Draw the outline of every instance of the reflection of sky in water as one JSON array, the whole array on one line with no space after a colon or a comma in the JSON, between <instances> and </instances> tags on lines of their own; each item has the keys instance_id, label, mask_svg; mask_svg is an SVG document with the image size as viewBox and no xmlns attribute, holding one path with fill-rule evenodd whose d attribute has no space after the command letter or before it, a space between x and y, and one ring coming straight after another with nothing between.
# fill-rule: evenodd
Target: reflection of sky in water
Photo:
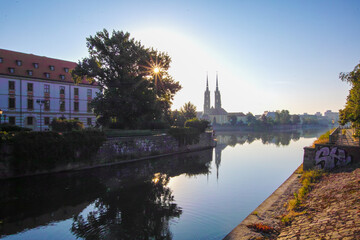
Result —
<instances>
[{"instance_id":1,"label":"reflection of sky in water","mask_svg":"<svg viewBox=\"0 0 360 240\"><path fill-rule=\"evenodd\" d=\"M261 135L256 134L249 137L251 143L242 135L231 136L219 135L219 144L213 151L212 159L210 163L210 151L193 153L186 157L182 155L121 166L95 169L94 172L84 171L66 176L60 175L49 179L52 185L58 187L48 189L59 193L55 196L66 196L77 201L67 201L63 199L47 206L51 211L44 211L45 216L50 220L41 222L46 226L36 227L2 239L80 239L93 231L92 225L85 225L85 235L75 236L71 229L74 219L66 217L65 220L54 220L52 211L64 211L74 206L73 212L68 212L66 216L79 213L88 224L87 217L93 213L100 229L115 234L101 237L117 236L124 233L119 228L127 227L121 224L122 220L128 224L140 220L144 225L139 225L140 229L154 222L143 216L142 211L147 211L162 228L166 233L168 218L170 231L173 239L221 239L227 234L289 177L292 172L301 164L303 155L303 147L308 146L314 141L315 135L308 135L307 139L296 135L294 140L286 134L281 134L277 136ZM163 213L161 207L163 203L156 203L153 197L164 196L168 188L172 191L172 195L176 204L174 212ZM155 178L167 175L172 176L167 186L161 184L156 186ZM35 178L30 180L29 186L39 184L38 190L48 186ZM48 199L44 191L44 196L39 196L28 206L35 206L37 199L43 201ZM106 210L100 214L96 204L104 204ZM130 224L127 231L134 231L134 226ZM206 174L208 164L210 164L210 174ZM177 217L176 209L180 209L180 217ZM36 214L32 217L29 221L34 221ZM40 206L39 210L45 209ZM120 223L115 221L120 219Z\"/></svg>"},{"instance_id":2,"label":"reflection of sky in water","mask_svg":"<svg viewBox=\"0 0 360 240\"><path fill-rule=\"evenodd\" d=\"M315 138L301 138L296 141L291 141L289 145L279 147L273 144L264 145L260 140L256 140L250 144L246 143L242 145L237 144L235 147L227 146L221 153L221 160L218 180L216 172L215 155L214 153L211 168L211 174L208 176L201 175L191 178L185 176L185 174L171 179L170 184L172 190L177 204L184 210L179 219L175 220L176 224L172 224L171 227L174 239L221 239L237 225L290 176L291 173L302 163L303 147L311 144Z\"/></svg>"}]
</instances>

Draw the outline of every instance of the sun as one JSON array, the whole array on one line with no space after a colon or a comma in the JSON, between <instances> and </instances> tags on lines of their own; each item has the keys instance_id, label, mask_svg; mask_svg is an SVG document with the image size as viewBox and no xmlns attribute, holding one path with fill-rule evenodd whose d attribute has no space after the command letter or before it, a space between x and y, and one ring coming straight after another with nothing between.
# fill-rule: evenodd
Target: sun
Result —
<instances>
[{"instance_id":1,"label":"sun","mask_svg":"<svg viewBox=\"0 0 360 240\"><path fill-rule=\"evenodd\" d=\"M155 73L153 74L158 74L160 72L160 68L158 67L154 67L153 72Z\"/></svg>"},{"instance_id":2,"label":"sun","mask_svg":"<svg viewBox=\"0 0 360 240\"><path fill-rule=\"evenodd\" d=\"M163 70L161 65L158 61L157 56L155 60L155 61L151 58L150 57L150 61L147 62L147 66L142 66L145 67L147 75L150 77L153 77L155 85L157 86L158 84L158 80L161 84L162 74L163 76Z\"/></svg>"}]
</instances>

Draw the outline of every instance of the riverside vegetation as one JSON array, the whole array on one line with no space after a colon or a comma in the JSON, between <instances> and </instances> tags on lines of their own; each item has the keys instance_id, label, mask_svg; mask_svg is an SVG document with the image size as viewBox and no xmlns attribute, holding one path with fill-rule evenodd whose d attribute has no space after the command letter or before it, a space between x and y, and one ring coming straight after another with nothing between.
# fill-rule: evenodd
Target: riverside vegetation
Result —
<instances>
[{"instance_id":1,"label":"riverside vegetation","mask_svg":"<svg viewBox=\"0 0 360 240\"><path fill-rule=\"evenodd\" d=\"M3 153L1 156L7 159L10 168L15 170L16 174L24 174L28 172L33 172L53 169L57 166L72 163L90 163L101 147L107 138L104 132L93 128L85 129L82 123L76 120L54 119L51 124L52 131L38 132L34 132L29 129L4 124L0 126L0 147ZM204 132L208 126L208 122L203 120L191 119L186 121L184 127L174 127L163 131L176 139L180 146L195 144L199 142L200 134Z\"/></svg>"}]
</instances>

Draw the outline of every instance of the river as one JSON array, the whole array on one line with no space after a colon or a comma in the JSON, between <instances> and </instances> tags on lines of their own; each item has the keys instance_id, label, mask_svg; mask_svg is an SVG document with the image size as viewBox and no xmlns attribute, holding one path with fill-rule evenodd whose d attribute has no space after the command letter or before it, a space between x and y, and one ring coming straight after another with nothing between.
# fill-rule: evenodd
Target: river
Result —
<instances>
[{"instance_id":1,"label":"river","mask_svg":"<svg viewBox=\"0 0 360 240\"><path fill-rule=\"evenodd\" d=\"M120 165L89 170L0 181L0 239L158 239L222 239L278 187L283 183L302 162L303 147L308 146L327 129L276 133L263 132L259 133L217 132L218 145L214 149Z\"/></svg>"}]
</instances>

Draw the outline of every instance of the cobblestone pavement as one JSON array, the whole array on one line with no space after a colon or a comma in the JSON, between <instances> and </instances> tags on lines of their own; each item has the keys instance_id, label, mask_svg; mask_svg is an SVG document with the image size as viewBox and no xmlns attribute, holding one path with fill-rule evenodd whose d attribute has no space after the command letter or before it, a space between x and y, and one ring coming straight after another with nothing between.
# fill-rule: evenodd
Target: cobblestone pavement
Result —
<instances>
[{"instance_id":1,"label":"cobblestone pavement","mask_svg":"<svg viewBox=\"0 0 360 240\"><path fill-rule=\"evenodd\" d=\"M345 240L350 239L360 239L360 168L354 169L348 167L341 170L331 173L322 178L320 182L316 184L314 188L310 193L305 203L305 213L295 218L291 225L282 229L277 239L341 239Z\"/></svg>"},{"instance_id":2,"label":"cobblestone pavement","mask_svg":"<svg viewBox=\"0 0 360 240\"><path fill-rule=\"evenodd\" d=\"M336 145L340 145L355 146L359 146L359 139L355 139L351 136L354 134L354 129L344 129L346 130L346 134L344 135L343 136L341 132L338 136L338 139L336 141Z\"/></svg>"}]
</instances>

